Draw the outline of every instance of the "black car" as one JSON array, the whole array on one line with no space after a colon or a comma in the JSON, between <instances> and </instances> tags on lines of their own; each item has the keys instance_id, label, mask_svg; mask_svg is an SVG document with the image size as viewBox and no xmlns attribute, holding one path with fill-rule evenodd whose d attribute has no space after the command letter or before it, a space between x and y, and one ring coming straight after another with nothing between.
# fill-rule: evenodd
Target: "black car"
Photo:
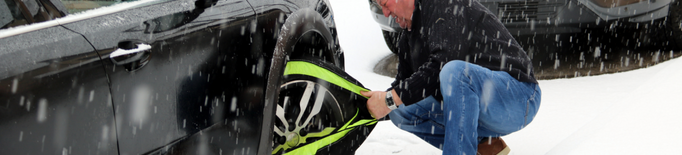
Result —
<instances>
[{"instance_id":1,"label":"black car","mask_svg":"<svg viewBox=\"0 0 682 155\"><path fill-rule=\"evenodd\" d=\"M680 0L480 0L479 2L497 16L498 20L503 23L510 33L516 37L524 35L529 36L552 34L584 33L592 31L608 33L625 45L640 47L641 46L650 46L677 49L682 49L682 5ZM391 51L395 53L398 38L401 29L392 17L385 17L380 6L373 0L369 0L371 15L380 26L387 44ZM452 10L457 10L455 5Z\"/></svg>"},{"instance_id":2,"label":"black car","mask_svg":"<svg viewBox=\"0 0 682 155\"><path fill-rule=\"evenodd\" d=\"M84 1L66 0L0 0L0 138L0 154L16 155L23 154L273 154L274 142L283 141L274 126L278 97L286 62L293 59L318 60L341 69L344 65L343 52L339 45L332 11L327 0L146 0L134 1L88 0Z\"/></svg>"}]
</instances>

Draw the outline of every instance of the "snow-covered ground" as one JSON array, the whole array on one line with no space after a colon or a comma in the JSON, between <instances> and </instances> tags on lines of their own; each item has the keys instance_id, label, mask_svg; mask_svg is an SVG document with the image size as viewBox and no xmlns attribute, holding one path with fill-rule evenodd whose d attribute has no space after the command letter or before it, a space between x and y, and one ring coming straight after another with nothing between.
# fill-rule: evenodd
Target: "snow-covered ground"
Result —
<instances>
[{"instance_id":1,"label":"snow-covered ground","mask_svg":"<svg viewBox=\"0 0 682 155\"><path fill-rule=\"evenodd\" d=\"M515 155L544 154L681 154L679 149L682 144L682 67L682 59L678 58L647 68L622 73L567 79L541 80L540 85L543 92L541 108L534 121L523 130L503 137ZM372 20L367 0L331 0L341 44L346 56L346 71L372 90L385 90L394 79L373 73L372 68L382 58L391 53L385 45L379 26ZM358 150L356 154L441 154L440 150L432 146L415 136L399 129L389 122L385 121L379 123L372 133Z\"/></svg>"}]
</instances>

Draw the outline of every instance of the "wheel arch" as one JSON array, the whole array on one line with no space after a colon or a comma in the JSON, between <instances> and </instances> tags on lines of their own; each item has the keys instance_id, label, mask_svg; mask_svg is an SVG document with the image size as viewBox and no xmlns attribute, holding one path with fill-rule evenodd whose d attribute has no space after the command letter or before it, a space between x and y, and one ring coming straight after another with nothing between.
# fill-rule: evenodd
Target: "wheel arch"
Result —
<instances>
[{"instance_id":1,"label":"wheel arch","mask_svg":"<svg viewBox=\"0 0 682 155\"><path fill-rule=\"evenodd\" d=\"M336 59L334 55L336 49L335 37L330 30L330 26L325 21L323 16L317 11L310 8L305 8L292 13L286 20L279 33L279 35L273 55L273 61L279 51L287 56L315 56L319 57L323 60L335 65L340 64L339 59ZM306 51L308 50L323 50L321 51Z\"/></svg>"}]
</instances>

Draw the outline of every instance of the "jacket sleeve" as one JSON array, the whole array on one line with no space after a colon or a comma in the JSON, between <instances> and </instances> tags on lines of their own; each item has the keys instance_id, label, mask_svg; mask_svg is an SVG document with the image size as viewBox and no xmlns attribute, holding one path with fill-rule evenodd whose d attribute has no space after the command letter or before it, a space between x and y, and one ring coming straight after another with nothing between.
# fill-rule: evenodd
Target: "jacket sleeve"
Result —
<instances>
[{"instance_id":1,"label":"jacket sleeve","mask_svg":"<svg viewBox=\"0 0 682 155\"><path fill-rule=\"evenodd\" d=\"M402 80L398 80L394 81L392 89L396 90L398 95L405 105L409 105L417 102L429 96L434 96L438 101L443 100L438 93L440 87L438 74L441 70L438 70L443 63L433 60L435 61L430 61L421 66L419 70L410 76Z\"/></svg>"},{"instance_id":2,"label":"jacket sleeve","mask_svg":"<svg viewBox=\"0 0 682 155\"><path fill-rule=\"evenodd\" d=\"M398 43L396 55L398 58L399 63L398 64L397 73L395 77L395 79L392 83L390 88L386 90L389 91L399 86L402 80L411 76L411 69L409 63L406 59L408 57L409 51L410 53L409 48L407 36L407 32L402 32L398 41Z\"/></svg>"},{"instance_id":3,"label":"jacket sleeve","mask_svg":"<svg viewBox=\"0 0 682 155\"><path fill-rule=\"evenodd\" d=\"M417 102L429 96L433 96L437 101L442 101L442 97L439 92L440 88L439 74L443 66L450 61L455 60L461 60L466 61L471 57L468 52L470 47L478 39L470 37L471 21L476 21L481 15L468 15L467 6L468 1L457 1L450 3L447 1L428 1L442 4L422 4L422 10L423 12L421 21L423 25L422 29L412 31L417 31L426 45L421 45L420 53L428 53L428 59L418 69L408 76L400 74L393 83L392 88L396 90L401 100L407 105ZM399 66L399 72L404 71L406 66L400 66L405 64L401 62ZM411 47L404 47L400 49L408 49Z\"/></svg>"}]
</instances>

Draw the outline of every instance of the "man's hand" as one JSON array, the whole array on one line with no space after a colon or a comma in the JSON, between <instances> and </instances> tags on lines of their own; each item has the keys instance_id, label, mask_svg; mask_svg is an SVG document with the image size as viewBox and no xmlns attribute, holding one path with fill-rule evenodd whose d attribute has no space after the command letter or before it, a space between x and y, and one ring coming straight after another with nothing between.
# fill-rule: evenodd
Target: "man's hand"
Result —
<instances>
[{"instance_id":1,"label":"man's hand","mask_svg":"<svg viewBox=\"0 0 682 155\"><path fill-rule=\"evenodd\" d=\"M389 113L392 111L390 110L386 104L385 100L386 94L388 92L378 91L369 91L365 92L361 91L362 96L370 97L369 98L367 102L367 107L371 115L376 119L380 119L384 117Z\"/></svg>"}]
</instances>

